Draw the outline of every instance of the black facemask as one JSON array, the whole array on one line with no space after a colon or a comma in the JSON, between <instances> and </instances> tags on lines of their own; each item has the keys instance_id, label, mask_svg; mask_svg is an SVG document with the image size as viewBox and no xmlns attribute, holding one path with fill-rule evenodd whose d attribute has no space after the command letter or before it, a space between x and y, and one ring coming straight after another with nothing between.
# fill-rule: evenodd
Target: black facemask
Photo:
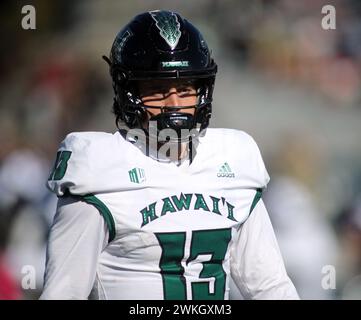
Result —
<instances>
[{"instance_id":1,"label":"black facemask","mask_svg":"<svg viewBox=\"0 0 361 320\"><path fill-rule=\"evenodd\" d=\"M153 136L155 132L158 138L162 140L166 139L170 141L179 142L185 142L189 141L189 137L193 134L195 130L191 131L194 127L195 123L195 119L193 115L189 113L181 112L163 112L159 114L151 117L149 121L149 126L148 131L150 136Z\"/></svg>"}]
</instances>

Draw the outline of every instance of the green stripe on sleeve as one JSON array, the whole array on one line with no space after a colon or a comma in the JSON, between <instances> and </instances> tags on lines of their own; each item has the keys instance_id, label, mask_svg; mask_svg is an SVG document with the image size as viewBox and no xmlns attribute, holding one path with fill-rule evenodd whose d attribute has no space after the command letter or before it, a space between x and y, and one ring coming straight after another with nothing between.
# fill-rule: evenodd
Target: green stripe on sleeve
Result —
<instances>
[{"instance_id":1,"label":"green stripe on sleeve","mask_svg":"<svg viewBox=\"0 0 361 320\"><path fill-rule=\"evenodd\" d=\"M85 196L81 196L81 199L87 203L90 204L94 205L99 211L103 217L108 227L109 231L109 236L108 243L112 241L115 237L115 223L112 215L110 211L106 205L103 202L93 195L90 194Z\"/></svg>"},{"instance_id":2,"label":"green stripe on sleeve","mask_svg":"<svg viewBox=\"0 0 361 320\"><path fill-rule=\"evenodd\" d=\"M257 204L260 199L261 199L262 195L262 189L258 188L256 194L251 205L249 214L251 214L251 213Z\"/></svg>"}]
</instances>

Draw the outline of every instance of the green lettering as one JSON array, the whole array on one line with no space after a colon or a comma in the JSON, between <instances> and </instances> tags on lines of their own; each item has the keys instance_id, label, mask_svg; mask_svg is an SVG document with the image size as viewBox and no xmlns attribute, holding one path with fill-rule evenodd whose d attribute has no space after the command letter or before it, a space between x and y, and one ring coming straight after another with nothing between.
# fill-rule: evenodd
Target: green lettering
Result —
<instances>
[{"instance_id":1,"label":"green lettering","mask_svg":"<svg viewBox=\"0 0 361 320\"><path fill-rule=\"evenodd\" d=\"M209 197L212 199L213 203L213 208L212 212L217 214L221 215L221 212L219 210L219 202L221 199L211 196Z\"/></svg>"},{"instance_id":2,"label":"green lettering","mask_svg":"<svg viewBox=\"0 0 361 320\"><path fill-rule=\"evenodd\" d=\"M176 212L176 210L173 205L170 199L168 197L161 200L163 200L163 205L161 214L162 216L169 212Z\"/></svg>"},{"instance_id":3,"label":"green lettering","mask_svg":"<svg viewBox=\"0 0 361 320\"><path fill-rule=\"evenodd\" d=\"M142 227L149 223L149 222L154 220L158 218L155 211L156 202L155 202L151 204L150 204L148 209L147 207L141 210L140 213L141 213L143 218L143 222L141 227Z\"/></svg>"},{"instance_id":4,"label":"green lettering","mask_svg":"<svg viewBox=\"0 0 361 320\"><path fill-rule=\"evenodd\" d=\"M233 210L235 207L229 203L227 202L226 202L228 209L228 214L227 218L229 219L237 222L238 221L234 218L233 214Z\"/></svg>"},{"instance_id":5,"label":"green lettering","mask_svg":"<svg viewBox=\"0 0 361 320\"><path fill-rule=\"evenodd\" d=\"M189 210L190 204L192 198L192 194L185 194L185 196L182 192L178 200L177 196L172 196L173 203L174 203L178 210L179 211L184 210L182 209Z\"/></svg>"},{"instance_id":6,"label":"green lettering","mask_svg":"<svg viewBox=\"0 0 361 320\"><path fill-rule=\"evenodd\" d=\"M210 211L202 195L203 194L195 194L197 198L196 202L194 206L195 211L196 210L199 210L201 208L206 211Z\"/></svg>"}]
</instances>

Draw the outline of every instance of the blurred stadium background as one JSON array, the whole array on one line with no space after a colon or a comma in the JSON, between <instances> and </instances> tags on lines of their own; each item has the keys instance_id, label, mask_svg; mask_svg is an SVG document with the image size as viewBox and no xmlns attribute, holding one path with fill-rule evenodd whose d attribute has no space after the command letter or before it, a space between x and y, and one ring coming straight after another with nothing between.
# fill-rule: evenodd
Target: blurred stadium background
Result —
<instances>
[{"instance_id":1,"label":"blurred stadium background","mask_svg":"<svg viewBox=\"0 0 361 320\"><path fill-rule=\"evenodd\" d=\"M199 27L213 50L219 69L216 85L212 126L238 128L250 133L258 142L271 177L265 198L287 268L302 299L361 299L361 10L361 2L357 0L328 1L314 0L293 1L289 0L208 0L186 1L137 0L133 1L106 0L40 1L1 1L0 6L1 34L0 59L0 299L37 299L42 289L47 234L55 211L56 198L46 190L45 185L59 143L69 131L98 130L112 132L116 129L111 111L112 91L108 69L101 56L108 53L116 32L137 13L161 8L178 11ZM31 3L36 9L36 30L22 30L21 25L21 7ZM335 5L337 15L336 30L323 30L321 9L324 4ZM325 282L333 265L336 272L336 289L324 289L321 284ZM36 278L35 286L27 277L32 275L34 270Z\"/></svg>"}]
</instances>

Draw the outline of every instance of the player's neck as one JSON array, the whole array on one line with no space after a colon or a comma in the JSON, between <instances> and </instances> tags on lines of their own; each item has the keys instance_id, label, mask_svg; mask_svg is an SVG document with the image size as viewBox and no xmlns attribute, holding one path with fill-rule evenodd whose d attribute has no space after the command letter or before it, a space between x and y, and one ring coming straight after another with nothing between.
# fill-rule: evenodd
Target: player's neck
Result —
<instances>
[{"instance_id":1,"label":"player's neck","mask_svg":"<svg viewBox=\"0 0 361 320\"><path fill-rule=\"evenodd\" d=\"M165 150L164 149L165 143L158 143L157 151L158 155L162 156L162 158L166 157L167 158L171 161L173 162L182 161L189 156L189 143L176 143L169 146L169 144Z\"/></svg>"},{"instance_id":2,"label":"player's neck","mask_svg":"<svg viewBox=\"0 0 361 320\"><path fill-rule=\"evenodd\" d=\"M124 139L130 142L139 149L146 155L156 160L160 161L173 162L177 162L180 164L187 160L191 163L196 153L196 147L197 143L195 139L189 142L179 143L159 142L152 140L148 137L137 136L126 130L119 129L119 133L124 137Z\"/></svg>"}]
</instances>

